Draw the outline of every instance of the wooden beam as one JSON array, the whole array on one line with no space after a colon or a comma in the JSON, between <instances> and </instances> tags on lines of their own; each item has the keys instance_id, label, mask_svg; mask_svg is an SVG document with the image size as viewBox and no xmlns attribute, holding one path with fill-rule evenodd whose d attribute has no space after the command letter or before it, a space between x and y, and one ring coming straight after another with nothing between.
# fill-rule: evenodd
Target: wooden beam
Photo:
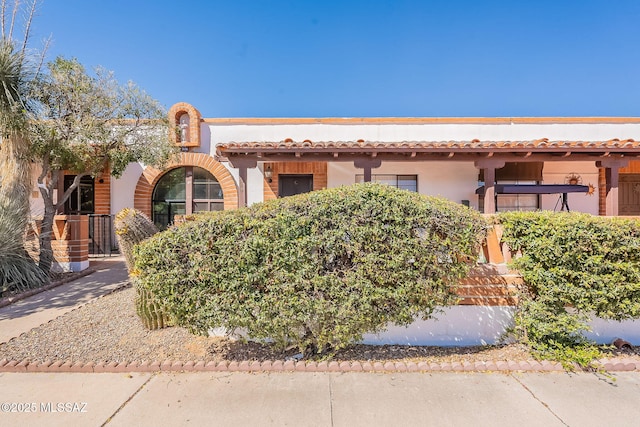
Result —
<instances>
[{"instance_id":1,"label":"wooden beam","mask_svg":"<svg viewBox=\"0 0 640 427\"><path fill-rule=\"evenodd\" d=\"M247 166L239 166L239 175L238 198L238 207L243 207L247 206Z\"/></svg>"},{"instance_id":2,"label":"wooden beam","mask_svg":"<svg viewBox=\"0 0 640 427\"><path fill-rule=\"evenodd\" d=\"M483 167L485 187L484 202L484 214L494 214L496 211L495 183L495 182L495 167Z\"/></svg>"}]
</instances>

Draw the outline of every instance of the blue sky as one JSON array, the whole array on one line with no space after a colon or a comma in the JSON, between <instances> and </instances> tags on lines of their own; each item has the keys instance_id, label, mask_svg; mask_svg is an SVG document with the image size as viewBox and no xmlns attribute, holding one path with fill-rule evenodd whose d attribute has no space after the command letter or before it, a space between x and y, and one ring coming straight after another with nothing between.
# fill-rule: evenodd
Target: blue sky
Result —
<instances>
[{"instance_id":1,"label":"blue sky","mask_svg":"<svg viewBox=\"0 0 640 427\"><path fill-rule=\"evenodd\" d=\"M88 67L100 65L115 72L120 81L133 80L167 107L179 101L190 102L206 117L305 117L596 116L640 116L640 1L635 0L437 1L370 1L201 0L179 1L151 0L43 0L34 23L33 44L50 35L53 43L48 52L50 59L58 55L74 57Z\"/></svg>"}]
</instances>

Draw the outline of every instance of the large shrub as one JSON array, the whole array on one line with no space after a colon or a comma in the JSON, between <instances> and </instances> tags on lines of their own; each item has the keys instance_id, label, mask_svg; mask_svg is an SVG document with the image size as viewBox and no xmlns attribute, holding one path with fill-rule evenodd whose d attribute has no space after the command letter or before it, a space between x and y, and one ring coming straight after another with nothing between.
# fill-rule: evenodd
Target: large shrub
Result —
<instances>
[{"instance_id":1,"label":"large shrub","mask_svg":"<svg viewBox=\"0 0 640 427\"><path fill-rule=\"evenodd\" d=\"M593 345L584 336L590 316L594 315L606 319L620 320L640 317L640 221L632 219L597 217L586 214L545 212L523 213L510 212L498 216L504 230L503 240L514 250L520 250L524 256L514 261L514 266L522 273L530 292L521 299L521 306L516 319L516 326L521 335L540 357L550 357L587 364L598 353Z\"/></svg>"},{"instance_id":2,"label":"large shrub","mask_svg":"<svg viewBox=\"0 0 640 427\"><path fill-rule=\"evenodd\" d=\"M136 248L136 272L140 283L160 298L178 323L203 334L213 327L245 328L251 338L271 340L281 349L293 344L306 354L336 349L361 339L363 333L383 330L389 321L406 326L417 316L429 317L437 307L453 303L457 298L452 288L468 270L466 261L475 259L486 224L478 213L452 202L375 184L360 184L269 201L241 210L219 212L187 222L157 235Z\"/></svg>"}]
</instances>

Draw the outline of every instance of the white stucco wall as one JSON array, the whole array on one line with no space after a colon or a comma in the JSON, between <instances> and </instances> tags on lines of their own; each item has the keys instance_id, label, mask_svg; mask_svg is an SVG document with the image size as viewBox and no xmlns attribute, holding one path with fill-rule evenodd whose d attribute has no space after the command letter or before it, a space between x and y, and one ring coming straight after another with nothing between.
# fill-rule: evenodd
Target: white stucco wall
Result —
<instances>
[{"instance_id":1,"label":"white stucco wall","mask_svg":"<svg viewBox=\"0 0 640 427\"><path fill-rule=\"evenodd\" d=\"M372 170L372 174L417 175L418 179L418 192L426 195L441 196L459 203L463 200L470 200L470 206L477 208L477 197L475 193L477 186L478 171L471 162L433 162L383 162L380 167ZM364 170L355 168L351 162L333 162L328 164L328 188L354 184L356 175L362 175Z\"/></svg>"},{"instance_id":2,"label":"white stucco wall","mask_svg":"<svg viewBox=\"0 0 640 427\"><path fill-rule=\"evenodd\" d=\"M369 345L401 345L424 346L465 346L492 345L512 340L505 335L507 330L513 325L513 318L516 308L511 306L492 307L488 306L453 306L442 308L442 312L435 314L432 319L424 320L419 319L407 326L388 325L386 330L377 334L365 334L361 343ZM585 336L598 344L610 344L617 338L622 338L635 346L640 344L640 320L617 322L594 318L590 324L591 332L585 332ZM218 336L235 335L247 338L246 330L238 330L233 333L222 327L209 330L210 336Z\"/></svg>"},{"instance_id":3,"label":"white stucco wall","mask_svg":"<svg viewBox=\"0 0 640 427\"><path fill-rule=\"evenodd\" d=\"M127 167L119 179L112 177L111 184L111 213L114 214L125 208L132 208L134 205L134 201L135 189L139 179L144 169L143 165L139 163L130 163Z\"/></svg>"},{"instance_id":4,"label":"white stucco wall","mask_svg":"<svg viewBox=\"0 0 640 427\"><path fill-rule=\"evenodd\" d=\"M499 307L477 306L453 306L445 308L432 319L426 320L417 320L407 327L389 325L387 330L378 334L366 334L362 342L366 344L377 345L387 344L410 345L464 346L498 344L508 328L513 325L513 317L516 307L506 306ZM584 335L598 344L611 344L615 338L622 338L634 345L640 345L640 320L614 321L608 321L598 318L593 318L589 325L592 330Z\"/></svg>"},{"instance_id":5,"label":"white stucco wall","mask_svg":"<svg viewBox=\"0 0 640 427\"><path fill-rule=\"evenodd\" d=\"M417 320L407 327L390 325L387 330L379 334L368 334L363 337L363 344L379 345L386 344L412 345L463 346L496 344L513 321L514 307L460 306L451 306L444 309L432 319L426 320Z\"/></svg>"},{"instance_id":6,"label":"white stucco wall","mask_svg":"<svg viewBox=\"0 0 640 427\"><path fill-rule=\"evenodd\" d=\"M261 142L265 141L278 142L290 138L296 141L348 141L362 139L369 141L394 142L405 141L432 141L473 140L473 139L502 141L513 140L533 140L546 138L550 140L595 141L614 139L640 139L640 124L583 123L527 124L466 124L462 123L450 124L384 124L370 123L348 124L250 124L208 123L209 129L213 145L224 142Z\"/></svg>"}]
</instances>

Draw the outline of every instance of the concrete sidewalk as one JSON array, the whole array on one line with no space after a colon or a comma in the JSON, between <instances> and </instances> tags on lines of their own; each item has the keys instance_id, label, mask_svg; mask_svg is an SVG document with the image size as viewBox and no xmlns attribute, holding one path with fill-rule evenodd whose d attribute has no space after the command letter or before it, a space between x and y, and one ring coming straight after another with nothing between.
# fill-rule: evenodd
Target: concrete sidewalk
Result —
<instances>
[{"instance_id":1,"label":"concrete sidewalk","mask_svg":"<svg viewBox=\"0 0 640 427\"><path fill-rule=\"evenodd\" d=\"M26 332L102 295L106 294L128 283L128 275L123 256L118 257L104 258L91 262L91 268L96 269L94 273L16 302L0 309L0 343L5 342Z\"/></svg>"},{"instance_id":2,"label":"concrete sidewalk","mask_svg":"<svg viewBox=\"0 0 640 427\"><path fill-rule=\"evenodd\" d=\"M538 373L491 374L447 373L424 374L420 373L384 374L360 373L295 373L261 374L216 372L212 373L56 374L31 374L9 373L0 374L0 425L84 426L88 425L131 426L177 425L248 426L288 425L305 426L455 426L462 425L485 426L636 426L640 417L640 375L636 373L615 373L615 381L594 374Z\"/></svg>"}]
</instances>

